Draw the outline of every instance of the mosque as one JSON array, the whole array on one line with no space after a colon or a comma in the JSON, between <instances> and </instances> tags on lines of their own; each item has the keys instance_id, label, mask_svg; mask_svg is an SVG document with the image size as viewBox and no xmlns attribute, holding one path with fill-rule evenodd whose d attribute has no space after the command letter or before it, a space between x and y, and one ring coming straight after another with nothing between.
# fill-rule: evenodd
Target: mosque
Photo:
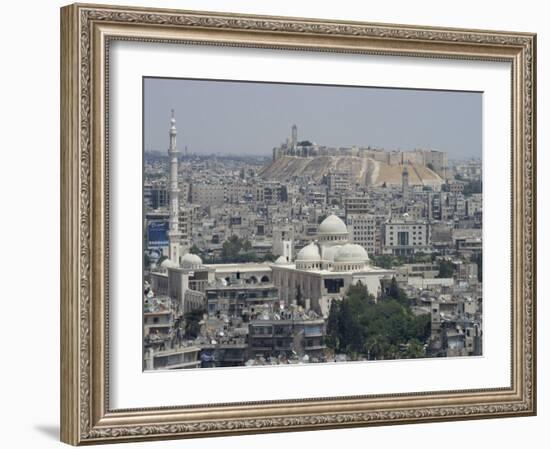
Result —
<instances>
[{"instance_id":1,"label":"mosque","mask_svg":"<svg viewBox=\"0 0 550 449\"><path fill-rule=\"evenodd\" d=\"M349 242L349 233L346 225L337 215L329 215L319 226L317 240L313 241L299 251L296 256L296 260L292 262L288 255L279 257L272 266L272 275L273 283L278 289L281 304L288 306L300 300L304 303L306 309L311 309L325 317L328 316L331 301L343 298L350 285L354 285L360 282L367 287L369 292L377 298L381 292L381 279L390 278L394 275L394 271L372 266L366 250L361 246Z\"/></svg>"}]
</instances>

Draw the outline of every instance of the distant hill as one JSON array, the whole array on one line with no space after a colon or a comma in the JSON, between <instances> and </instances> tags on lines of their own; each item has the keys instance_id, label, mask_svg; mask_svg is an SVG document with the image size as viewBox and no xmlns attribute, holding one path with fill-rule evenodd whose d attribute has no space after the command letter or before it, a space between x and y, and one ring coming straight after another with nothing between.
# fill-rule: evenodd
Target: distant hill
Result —
<instances>
[{"instance_id":1,"label":"distant hill","mask_svg":"<svg viewBox=\"0 0 550 449\"><path fill-rule=\"evenodd\" d=\"M297 176L307 176L317 181L330 172L349 172L355 184L379 186L384 185L401 185L403 165L389 165L371 158L352 156L324 156L308 157L288 156L284 155L267 165L260 173L263 178L271 180L285 181ZM422 185L439 186L443 183L443 179L433 171L424 166L416 164L408 164L409 185Z\"/></svg>"}]
</instances>

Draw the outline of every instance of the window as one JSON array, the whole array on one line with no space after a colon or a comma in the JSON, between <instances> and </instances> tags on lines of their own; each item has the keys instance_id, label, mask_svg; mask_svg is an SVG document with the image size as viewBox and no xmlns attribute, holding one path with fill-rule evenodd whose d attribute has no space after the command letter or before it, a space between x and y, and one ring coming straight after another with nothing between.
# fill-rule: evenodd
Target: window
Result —
<instances>
[{"instance_id":1,"label":"window","mask_svg":"<svg viewBox=\"0 0 550 449\"><path fill-rule=\"evenodd\" d=\"M342 279L325 279L324 281L324 285L327 290L328 293L338 293L343 286L344 284L344 280Z\"/></svg>"},{"instance_id":2,"label":"window","mask_svg":"<svg viewBox=\"0 0 550 449\"><path fill-rule=\"evenodd\" d=\"M409 233L407 232L398 232L398 244L402 246L407 246L409 243Z\"/></svg>"}]
</instances>

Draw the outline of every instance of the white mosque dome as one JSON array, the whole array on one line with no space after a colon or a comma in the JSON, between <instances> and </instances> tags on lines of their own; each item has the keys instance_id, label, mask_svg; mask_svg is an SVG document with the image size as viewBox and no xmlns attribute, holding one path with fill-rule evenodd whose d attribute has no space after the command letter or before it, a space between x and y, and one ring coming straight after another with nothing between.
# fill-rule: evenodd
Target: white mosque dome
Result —
<instances>
[{"instance_id":1,"label":"white mosque dome","mask_svg":"<svg viewBox=\"0 0 550 449\"><path fill-rule=\"evenodd\" d=\"M319 234L347 234L348 232L346 225L343 220L333 214L323 220L318 229Z\"/></svg>"},{"instance_id":2,"label":"white mosque dome","mask_svg":"<svg viewBox=\"0 0 550 449\"><path fill-rule=\"evenodd\" d=\"M287 259L283 256L279 256L275 261L274 263L278 265L288 264L286 263L288 263Z\"/></svg>"},{"instance_id":3,"label":"white mosque dome","mask_svg":"<svg viewBox=\"0 0 550 449\"><path fill-rule=\"evenodd\" d=\"M323 259L327 261L333 262L336 254L341 247L340 245L336 245L329 247L325 247L323 254Z\"/></svg>"},{"instance_id":4,"label":"white mosque dome","mask_svg":"<svg viewBox=\"0 0 550 449\"><path fill-rule=\"evenodd\" d=\"M368 255L366 251L362 246L355 244L346 244L339 248L334 257L334 262L365 262L369 259Z\"/></svg>"},{"instance_id":5,"label":"white mosque dome","mask_svg":"<svg viewBox=\"0 0 550 449\"><path fill-rule=\"evenodd\" d=\"M312 242L300 250L297 255L296 260L299 261L318 261L321 259L318 246Z\"/></svg>"},{"instance_id":6,"label":"white mosque dome","mask_svg":"<svg viewBox=\"0 0 550 449\"><path fill-rule=\"evenodd\" d=\"M182 261L182 266L185 268L194 268L198 267L202 265L202 259L198 256L194 254L190 253L188 253L183 256Z\"/></svg>"},{"instance_id":7,"label":"white mosque dome","mask_svg":"<svg viewBox=\"0 0 550 449\"><path fill-rule=\"evenodd\" d=\"M171 260L172 259L167 258L161 262L160 266L162 269L173 268L177 268L178 266L176 263Z\"/></svg>"}]
</instances>

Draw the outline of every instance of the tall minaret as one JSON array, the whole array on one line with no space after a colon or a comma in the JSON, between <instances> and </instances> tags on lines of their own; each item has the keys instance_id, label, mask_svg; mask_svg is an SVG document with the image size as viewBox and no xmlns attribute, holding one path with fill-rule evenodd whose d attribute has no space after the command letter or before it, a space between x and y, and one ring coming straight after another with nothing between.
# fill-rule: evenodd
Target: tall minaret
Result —
<instances>
[{"instance_id":1,"label":"tall minaret","mask_svg":"<svg viewBox=\"0 0 550 449\"><path fill-rule=\"evenodd\" d=\"M297 127L295 124L292 126L291 133L291 148L295 150L296 150L298 137L297 134Z\"/></svg>"},{"instance_id":2,"label":"tall minaret","mask_svg":"<svg viewBox=\"0 0 550 449\"><path fill-rule=\"evenodd\" d=\"M405 165L404 157L402 160L403 169L402 174L402 191L403 199L408 202L409 196L409 174L407 166L407 165ZM407 163L408 164L408 160Z\"/></svg>"},{"instance_id":3,"label":"tall minaret","mask_svg":"<svg viewBox=\"0 0 550 449\"><path fill-rule=\"evenodd\" d=\"M171 124L169 132L170 142L168 153L170 160L169 196L169 201L170 207L169 212L169 229L168 233L169 241L169 257L171 261L178 265L180 260L180 254L181 234L179 230L179 202L178 198L179 194L178 179L178 151L176 145L176 140L177 132L175 124L176 122L174 114L174 109L171 112Z\"/></svg>"}]
</instances>

